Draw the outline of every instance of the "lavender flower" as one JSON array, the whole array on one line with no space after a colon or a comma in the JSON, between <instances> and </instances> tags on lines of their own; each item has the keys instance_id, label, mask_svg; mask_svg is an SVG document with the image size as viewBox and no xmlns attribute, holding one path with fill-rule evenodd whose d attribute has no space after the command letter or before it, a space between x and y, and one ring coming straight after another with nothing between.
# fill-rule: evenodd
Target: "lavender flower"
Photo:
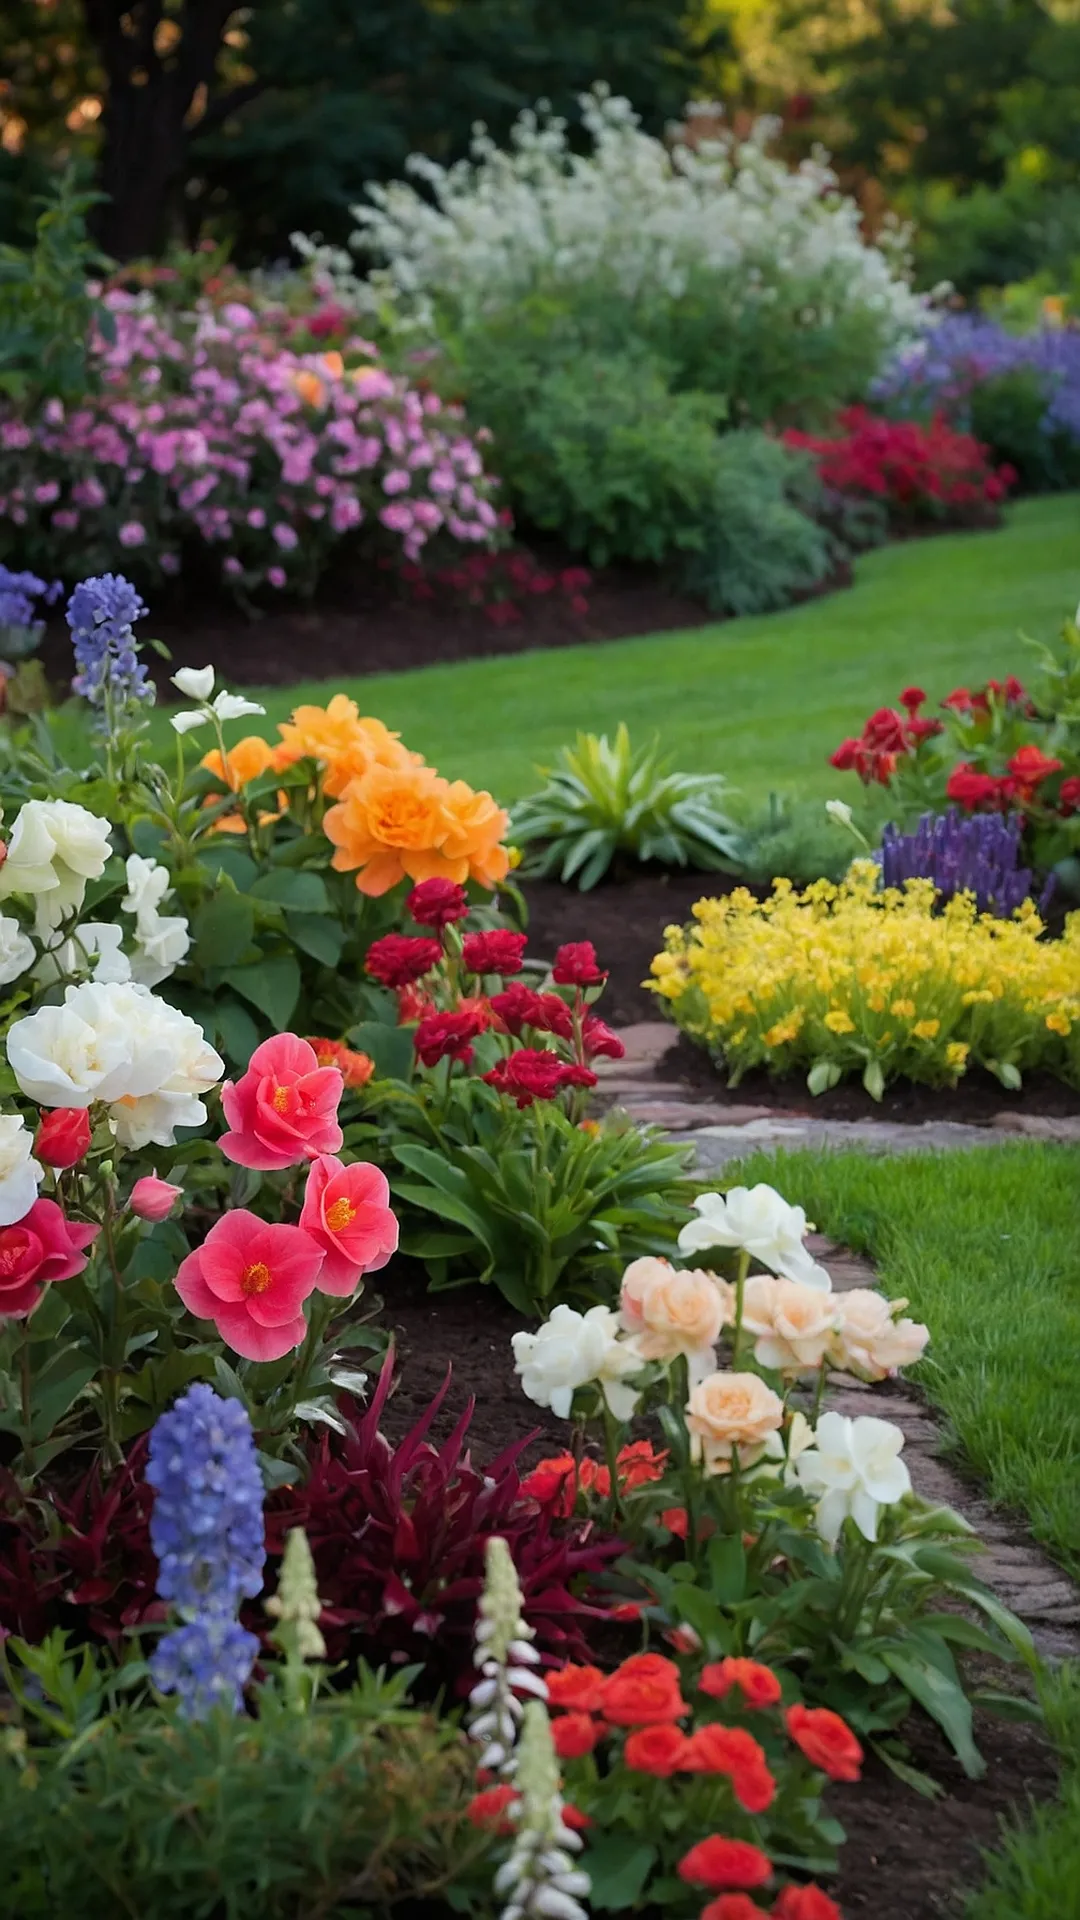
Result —
<instances>
[{"instance_id":1,"label":"lavender flower","mask_svg":"<svg viewBox=\"0 0 1080 1920\"><path fill-rule=\"evenodd\" d=\"M951 315L896 356L871 390L873 399L889 401L905 413L917 413L932 407L944 409L959 426L970 428L970 398L974 389L988 380L1028 368L1041 378L1046 400L1042 431L1080 439L1080 332L1067 328L1044 328L1025 335L1012 334L994 320L974 314Z\"/></svg>"},{"instance_id":2,"label":"lavender flower","mask_svg":"<svg viewBox=\"0 0 1080 1920\"><path fill-rule=\"evenodd\" d=\"M258 1639L227 1613L204 1613L164 1636L149 1661L152 1680L161 1693L180 1695L180 1712L185 1719L203 1719L218 1705L226 1705L235 1713L242 1707L242 1691L249 1678L259 1646Z\"/></svg>"},{"instance_id":3,"label":"lavender flower","mask_svg":"<svg viewBox=\"0 0 1080 1920\"><path fill-rule=\"evenodd\" d=\"M234 1613L243 1597L255 1597L261 1590L265 1557L263 1510L264 1491L248 1414L238 1401L221 1399L207 1384L196 1383L157 1421L152 1432L146 1477L156 1494L151 1522L151 1543L159 1561L158 1593L185 1614Z\"/></svg>"},{"instance_id":4,"label":"lavender flower","mask_svg":"<svg viewBox=\"0 0 1080 1920\"><path fill-rule=\"evenodd\" d=\"M46 605L50 604L60 590L58 582L52 588L30 571L14 572L0 563L0 650L14 658L20 658L32 652L38 644L44 631L44 621L38 618L37 600L43 597Z\"/></svg>"},{"instance_id":5,"label":"lavender flower","mask_svg":"<svg viewBox=\"0 0 1080 1920\"><path fill-rule=\"evenodd\" d=\"M981 815L963 816L952 810L943 815L923 814L914 833L904 835L891 823L884 828L880 857L884 886L897 887L914 878L930 878L944 901L963 891L973 893L979 911L1010 919L1032 890L1032 870L1019 866L1023 822L1020 816ZM1052 876L1038 902L1044 909L1053 890Z\"/></svg>"},{"instance_id":6,"label":"lavender flower","mask_svg":"<svg viewBox=\"0 0 1080 1920\"><path fill-rule=\"evenodd\" d=\"M72 636L77 672L72 682L73 690L98 707L123 705L155 697L145 666L138 660L138 647L132 624L148 611L132 584L122 575L107 574L82 581L74 590L68 602L67 617Z\"/></svg>"}]
</instances>

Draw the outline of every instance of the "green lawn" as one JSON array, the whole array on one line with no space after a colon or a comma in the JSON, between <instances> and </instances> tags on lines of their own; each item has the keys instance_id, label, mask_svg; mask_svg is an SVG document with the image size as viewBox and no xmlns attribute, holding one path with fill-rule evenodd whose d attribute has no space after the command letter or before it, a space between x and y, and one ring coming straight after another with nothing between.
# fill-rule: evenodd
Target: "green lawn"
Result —
<instances>
[{"instance_id":1,"label":"green lawn","mask_svg":"<svg viewBox=\"0 0 1080 1920\"><path fill-rule=\"evenodd\" d=\"M757 1155L725 1180L768 1181L832 1237L872 1256L887 1294L909 1298L912 1315L930 1326L931 1346L915 1377L944 1413L963 1451L993 1498L1023 1513L1035 1536L1075 1576L1080 1575L1080 1394L1076 1383L1080 1336L1080 1148L1019 1144L971 1151L882 1157L846 1153Z\"/></svg>"},{"instance_id":2,"label":"green lawn","mask_svg":"<svg viewBox=\"0 0 1080 1920\"><path fill-rule=\"evenodd\" d=\"M790 611L675 634L490 659L344 683L363 707L396 728L439 769L512 800L534 785L532 770L580 728L609 732L622 719L642 741L657 732L674 763L685 770L722 770L749 801L762 801L771 790L797 790L824 798L850 790L851 776L838 776L827 767L827 754L871 712L915 680L939 700L955 683L1026 670L1019 631L1050 640L1080 595L1080 495L1022 501L999 533L948 536L884 548L859 560L854 588ZM268 690L263 696L271 720L282 719L298 699L325 700L340 682Z\"/></svg>"}]
</instances>

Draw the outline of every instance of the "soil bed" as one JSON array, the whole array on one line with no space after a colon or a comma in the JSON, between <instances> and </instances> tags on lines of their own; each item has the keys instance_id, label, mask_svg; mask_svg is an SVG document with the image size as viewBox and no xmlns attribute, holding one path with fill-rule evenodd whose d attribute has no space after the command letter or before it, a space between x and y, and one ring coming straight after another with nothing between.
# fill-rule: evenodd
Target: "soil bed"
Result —
<instances>
[{"instance_id":1,"label":"soil bed","mask_svg":"<svg viewBox=\"0 0 1080 1920\"><path fill-rule=\"evenodd\" d=\"M981 1781L968 1780L932 1724L914 1715L903 1733L914 1762L946 1788L941 1798L929 1802L901 1783L881 1761L870 1755L860 1784L830 1788L829 1804L848 1831L837 1881L829 1887L847 1920L959 1920L967 1895L980 1876L980 1852L997 1844L1002 1817L1023 1814L1029 1799L1051 1798L1057 1781L1054 1755L1035 1728L977 1716L977 1739L989 1767ZM379 1280L386 1308L379 1321L394 1328L403 1367L383 1424L391 1438L399 1438L421 1413L452 1367L451 1387L434 1431L443 1438L473 1393L478 1397L470 1437L481 1463L534 1430L523 1464L566 1449L568 1426L525 1400L513 1371L510 1336L521 1327L520 1317L494 1289L465 1288L450 1293L428 1294L422 1269L413 1262L398 1262ZM1012 1685L1009 1675L994 1675L994 1684Z\"/></svg>"}]
</instances>

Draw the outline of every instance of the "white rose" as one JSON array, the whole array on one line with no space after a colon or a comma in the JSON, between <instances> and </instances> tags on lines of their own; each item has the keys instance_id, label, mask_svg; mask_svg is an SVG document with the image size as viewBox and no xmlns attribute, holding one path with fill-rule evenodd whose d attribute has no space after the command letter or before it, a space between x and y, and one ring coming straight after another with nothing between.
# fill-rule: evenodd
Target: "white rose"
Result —
<instances>
[{"instance_id":1,"label":"white rose","mask_svg":"<svg viewBox=\"0 0 1080 1920\"><path fill-rule=\"evenodd\" d=\"M145 917L155 918L165 897L170 891L170 875L168 869L157 861L134 854L127 858L126 866L127 892L121 902L122 911L135 915L138 923Z\"/></svg>"},{"instance_id":2,"label":"white rose","mask_svg":"<svg viewBox=\"0 0 1080 1920\"><path fill-rule=\"evenodd\" d=\"M206 1117L200 1096L222 1076L225 1066L196 1023L136 984L89 982L67 988L62 1006L44 1007L14 1024L7 1035L8 1058L23 1093L43 1106L87 1107L96 1100L125 1103L122 1113L135 1115L140 1101L159 1095L170 1096L163 1107L119 1123L118 1138L151 1128L145 1139L156 1141L167 1126L166 1113L174 1115L169 1125L199 1125ZM173 1144L171 1136L159 1144Z\"/></svg>"},{"instance_id":3,"label":"white rose","mask_svg":"<svg viewBox=\"0 0 1080 1920\"><path fill-rule=\"evenodd\" d=\"M215 671L212 665L200 669L188 668L181 668L172 677L172 682L185 697L204 703L209 701L214 687Z\"/></svg>"},{"instance_id":4,"label":"white rose","mask_svg":"<svg viewBox=\"0 0 1080 1920\"><path fill-rule=\"evenodd\" d=\"M773 1272L819 1290L831 1292L831 1280L825 1268L813 1260L803 1243L808 1226L804 1209L791 1206L770 1186L762 1182L753 1188L735 1187L725 1195L713 1192L699 1196L693 1204L701 1218L686 1224L679 1233L678 1245L683 1254L694 1254L718 1247L740 1248Z\"/></svg>"},{"instance_id":5,"label":"white rose","mask_svg":"<svg viewBox=\"0 0 1080 1920\"><path fill-rule=\"evenodd\" d=\"M111 1106L109 1118L114 1135L123 1146L136 1149L152 1144L173 1146L177 1127L197 1127L204 1124L208 1115L202 1096L221 1080L225 1070L222 1058L206 1039L199 1024L143 988L131 988L151 1010L146 1017L147 1044L152 1043L169 1055L168 1072L153 1089L140 1093L134 1090Z\"/></svg>"},{"instance_id":6,"label":"white rose","mask_svg":"<svg viewBox=\"0 0 1080 1920\"><path fill-rule=\"evenodd\" d=\"M20 1114L0 1114L0 1227L6 1227L23 1219L37 1199L37 1188L43 1177L43 1168L32 1156L33 1139Z\"/></svg>"},{"instance_id":7,"label":"white rose","mask_svg":"<svg viewBox=\"0 0 1080 1920\"><path fill-rule=\"evenodd\" d=\"M87 881L100 878L111 851L109 822L76 803L60 800L25 802L15 822L6 859L0 870L0 895L24 893L38 896L38 926L57 927L64 915L81 907Z\"/></svg>"},{"instance_id":8,"label":"white rose","mask_svg":"<svg viewBox=\"0 0 1080 1920\"><path fill-rule=\"evenodd\" d=\"M189 924L185 916L145 916L139 925L137 937L137 950L131 961L131 977L138 983L152 987L169 977L186 957L191 945Z\"/></svg>"},{"instance_id":9,"label":"white rose","mask_svg":"<svg viewBox=\"0 0 1080 1920\"><path fill-rule=\"evenodd\" d=\"M620 1341L618 1315L600 1305L582 1314L560 1303L537 1333L520 1332L511 1338L516 1367L526 1396L539 1406L548 1407L561 1418L569 1418L575 1389L593 1382L600 1384L610 1411L618 1420L630 1419L639 1395L622 1383L624 1375L639 1370L643 1360L630 1341Z\"/></svg>"},{"instance_id":10,"label":"white rose","mask_svg":"<svg viewBox=\"0 0 1080 1920\"><path fill-rule=\"evenodd\" d=\"M33 964L36 950L32 941L13 917L0 915L0 985L12 984Z\"/></svg>"},{"instance_id":11,"label":"white rose","mask_svg":"<svg viewBox=\"0 0 1080 1920\"><path fill-rule=\"evenodd\" d=\"M822 1537L831 1547L836 1544L845 1519L850 1516L866 1540L876 1540L879 1508L895 1503L910 1490L910 1474L899 1457L905 1438L899 1426L869 1415L850 1419L832 1411L819 1418L814 1437L814 1447L801 1453L796 1463L797 1479L806 1492L817 1499L815 1522Z\"/></svg>"},{"instance_id":12,"label":"white rose","mask_svg":"<svg viewBox=\"0 0 1080 1920\"><path fill-rule=\"evenodd\" d=\"M122 929L108 923L84 922L65 938L58 932L51 933L46 939L46 947L34 969L34 977L48 986L61 979L89 971L92 979L98 982L117 983L127 982L131 977L130 961L121 948Z\"/></svg>"}]
</instances>

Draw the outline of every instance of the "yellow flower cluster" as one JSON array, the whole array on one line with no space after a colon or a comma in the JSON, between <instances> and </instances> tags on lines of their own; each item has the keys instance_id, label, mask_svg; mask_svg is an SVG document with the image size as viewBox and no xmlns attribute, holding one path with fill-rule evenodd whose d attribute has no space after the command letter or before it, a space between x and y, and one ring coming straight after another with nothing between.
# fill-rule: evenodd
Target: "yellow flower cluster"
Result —
<instances>
[{"instance_id":1,"label":"yellow flower cluster","mask_svg":"<svg viewBox=\"0 0 1080 1920\"><path fill-rule=\"evenodd\" d=\"M1015 1088L1023 1071L1040 1068L1080 1084L1080 912L1071 916L1062 939L1047 939L1033 903L1027 902L1010 922L978 914L970 896L959 896L937 912L932 882L913 880L902 889L879 890L879 869L861 860L839 886L821 880L798 894L788 880L776 880L772 896L761 903L743 888L722 899L702 899L693 909L696 925L666 929L665 950L652 961L650 989L666 1001L677 1024L721 1059L732 1084L756 1065L781 1073L808 1066L811 1090L820 1092L851 1072L861 1072L868 1089L878 1097L887 1080L903 1077L932 1084L952 1084L975 1062Z\"/></svg>"}]
</instances>

